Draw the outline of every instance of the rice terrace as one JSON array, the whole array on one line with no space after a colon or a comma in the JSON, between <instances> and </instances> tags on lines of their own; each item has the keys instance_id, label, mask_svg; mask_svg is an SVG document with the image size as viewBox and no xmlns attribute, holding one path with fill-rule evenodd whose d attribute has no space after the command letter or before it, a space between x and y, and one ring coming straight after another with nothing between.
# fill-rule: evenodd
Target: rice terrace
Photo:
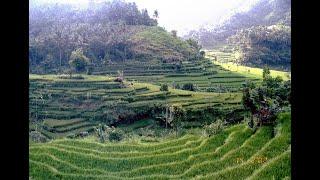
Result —
<instances>
[{"instance_id":1,"label":"rice terrace","mask_svg":"<svg viewBox=\"0 0 320 180\"><path fill-rule=\"evenodd\" d=\"M178 24L172 30L170 23L186 18L180 8L197 8L196 2L179 7L166 1L155 0L153 5L140 0L74 1L60 1L30 0L29 14L29 179L185 179L253 179L291 179L291 74L290 70L291 52L291 0L258 0L251 4L244 0L242 5L248 6L249 10L242 12L239 4L235 4L232 10L236 10L236 14L232 14L220 24L207 29L198 29L192 26L192 31L184 32ZM223 7L222 0L201 2ZM172 13L170 8L177 10L176 17L166 19L166 13ZM195 19L200 22L201 10L194 10L200 14ZM190 24L195 23L191 18Z\"/></svg>"}]
</instances>

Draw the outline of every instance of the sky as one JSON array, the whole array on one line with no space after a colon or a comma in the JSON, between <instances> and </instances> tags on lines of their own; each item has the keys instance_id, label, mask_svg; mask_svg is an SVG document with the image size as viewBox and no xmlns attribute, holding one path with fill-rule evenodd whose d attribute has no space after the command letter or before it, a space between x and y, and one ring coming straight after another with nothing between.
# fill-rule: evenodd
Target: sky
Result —
<instances>
[{"instance_id":1,"label":"sky","mask_svg":"<svg viewBox=\"0 0 320 180\"><path fill-rule=\"evenodd\" d=\"M150 16L152 16L153 12L157 9L159 13L159 17L158 21L159 25L169 31L173 30L177 30L179 36L183 36L191 30L196 30L202 27L212 27L217 24L220 23L232 14L239 11L245 11L258 0L125 0L128 2L135 2L139 9L146 8L148 11ZM54 2L65 3L80 4L86 6L89 0L39 0L37 1ZM97 1L106 1L104 0L94 0Z\"/></svg>"},{"instance_id":2,"label":"sky","mask_svg":"<svg viewBox=\"0 0 320 180\"><path fill-rule=\"evenodd\" d=\"M164 27L170 31L174 29L178 31L178 35L182 35L186 34L189 30L196 30L202 27L211 27L221 22L237 10L246 11L256 0L128 0L126 1L134 2L138 5L139 9L143 8L147 8L151 15L156 8L159 12L159 17L158 21L160 26Z\"/></svg>"}]
</instances>

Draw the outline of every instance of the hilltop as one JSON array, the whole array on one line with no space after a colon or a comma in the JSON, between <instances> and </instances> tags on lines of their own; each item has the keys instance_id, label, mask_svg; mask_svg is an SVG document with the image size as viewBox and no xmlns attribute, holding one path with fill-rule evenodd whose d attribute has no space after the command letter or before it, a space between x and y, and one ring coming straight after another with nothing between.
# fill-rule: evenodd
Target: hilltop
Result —
<instances>
[{"instance_id":1,"label":"hilltop","mask_svg":"<svg viewBox=\"0 0 320 180\"><path fill-rule=\"evenodd\" d=\"M33 9L30 11L29 36L30 45L29 50L30 73L62 73L71 68L69 63L72 53L81 52L81 56L85 56L93 71L98 67L105 67L109 65L107 64L128 61L139 61L148 62L153 60L157 60L164 63L169 62L178 62L184 60L198 59L200 57L198 44L192 40L186 41L178 37L174 33L170 33L157 25L157 12L154 12L153 18L149 17L149 12L145 9L139 10L135 3L126 3L125 1L117 0L113 1L94 5L87 9L77 9L70 5L58 4L53 6L43 5Z\"/></svg>"}]
</instances>

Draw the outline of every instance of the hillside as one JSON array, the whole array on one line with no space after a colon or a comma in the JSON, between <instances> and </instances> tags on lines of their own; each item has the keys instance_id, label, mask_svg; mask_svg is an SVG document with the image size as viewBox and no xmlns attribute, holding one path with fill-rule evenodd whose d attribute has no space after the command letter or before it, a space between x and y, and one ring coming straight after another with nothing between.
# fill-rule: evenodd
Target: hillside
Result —
<instances>
[{"instance_id":1,"label":"hillside","mask_svg":"<svg viewBox=\"0 0 320 180\"><path fill-rule=\"evenodd\" d=\"M135 3L127 3L121 0L114 1L98 4L88 9L76 9L76 7L62 4L58 4L53 6L43 5L35 8L30 11L29 21L29 40L30 44L29 49L29 55L30 73L44 74L49 73L63 73L71 68L69 62L73 52L81 51L81 55L87 59L90 67L91 71L98 67L106 67L110 63L114 62L133 61L142 61L147 62L153 60L158 60L162 62L178 62L184 60L199 59L199 49L196 43L189 41L185 41L180 38L173 35L162 28L157 26L157 19L150 17L147 9L139 10Z\"/></svg>"},{"instance_id":2,"label":"hillside","mask_svg":"<svg viewBox=\"0 0 320 180\"><path fill-rule=\"evenodd\" d=\"M248 11L244 12L240 12L235 14L230 17L225 21L211 30L209 29L201 29L197 31L191 31L190 34L186 35L185 38L192 38L198 40L201 45L206 49L208 49L222 45L227 43L227 39L231 36L236 34L240 30L249 28L257 26L271 26L277 24L281 24L287 26L291 26L291 0L258 0Z\"/></svg>"},{"instance_id":3,"label":"hillside","mask_svg":"<svg viewBox=\"0 0 320 180\"><path fill-rule=\"evenodd\" d=\"M32 0L30 5L29 56L29 179L211 179L291 179L291 73L279 70L288 70L290 65L291 29L287 24L290 19L287 9L289 1L272 0L262 0L245 14L238 14L224 24L225 29L216 34L223 42L208 50L200 45L197 40L180 38L174 30L170 32L158 25L159 12L155 10L151 17L146 9L139 9L135 3L122 0L115 0L103 2L91 1L87 6L55 3L51 4L36 4L36 0ZM205 40L209 42L215 37L206 34ZM266 18L254 23L252 19Z\"/></svg>"},{"instance_id":4,"label":"hillside","mask_svg":"<svg viewBox=\"0 0 320 180\"><path fill-rule=\"evenodd\" d=\"M195 92L169 88L169 91L160 91L160 86L145 83L131 82L122 83L114 82L115 77L97 76L85 76L83 80L75 80L61 79L54 75L30 75L30 95L29 99L30 130L36 129L49 139L63 137L70 135L77 135L83 131L93 132L93 127L101 123L109 125L129 124L142 119L151 118L155 119L163 110L160 108L169 105L181 106L188 114L187 118L183 120L186 126L189 124L199 126L220 116L230 113L234 110L241 110L241 93L217 93ZM162 123L159 119L156 123ZM203 119L198 118L203 117Z\"/></svg>"},{"instance_id":5,"label":"hillside","mask_svg":"<svg viewBox=\"0 0 320 180\"><path fill-rule=\"evenodd\" d=\"M198 40L203 47L203 48L208 50L212 49L216 50L224 46L231 46L233 51L242 54L233 62L243 65L254 67L262 67L267 66L277 70L281 70L290 71L291 67L291 1L283 0L260 0L248 11L235 14L226 21L212 30L201 29L201 30L192 32L184 38L192 38Z\"/></svg>"}]
</instances>

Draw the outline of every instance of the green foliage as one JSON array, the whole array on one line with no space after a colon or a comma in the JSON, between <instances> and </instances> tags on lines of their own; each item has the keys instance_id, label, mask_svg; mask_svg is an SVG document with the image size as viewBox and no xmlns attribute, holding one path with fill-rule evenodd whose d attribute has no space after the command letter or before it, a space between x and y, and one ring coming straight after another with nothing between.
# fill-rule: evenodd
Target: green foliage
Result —
<instances>
[{"instance_id":1,"label":"green foliage","mask_svg":"<svg viewBox=\"0 0 320 180\"><path fill-rule=\"evenodd\" d=\"M77 72L83 72L87 69L86 68L90 63L89 58L86 57L83 53L82 49L77 49L71 53L69 63L72 68Z\"/></svg>"},{"instance_id":2,"label":"green foliage","mask_svg":"<svg viewBox=\"0 0 320 180\"><path fill-rule=\"evenodd\" d=\"M264 81L271 76L270 73L270 71L268 67L264 67L263 71L263 75L262 76Z\"/></svg>"},{"instance_id":3,"label":"green foliage","mask_svg":"<svg viewBox=\"0 0 320 180\"><path fill-rule=\"evenodd\" d=\"M191 46L195 48L196 48L199 52L202 47L199 43L199 42L193 39L187 39L186 42Z\"/></svg>"},{"instance_id":4,"label":"green foliage","mask_svg":"<svg viewBox=\"0 0 320 180\"><path fill-rule=\"evenodd\" d=\"M283 82L282 78L278 77L274 78L270 76L270 72L268 68L263 69L263 81L260 86L256 87L250 83L245 83L243 90L243 95L242 102L245 108L251 112L254 116L258 118L258 124L260 125L264 123L274 123L277 114L281 108L290 104L291 85L290 81ZM254 123L251 116L250 125L251 127Z\"/></svg>"},{"instance_id":5,"label":"green foliage","mask_svg":"<svg viewBox=\"0 0 320 180\"><path fill-rule=\"evenodd\" d=\"M205 125L204 128L204 133L203 131L204 136L211 137L209 136L215 135L219 133L223 130L224 124L225 123L221 120L219 119L214 122L208 125Z\"/></svg>"},{"instance_id":6,"label":"green foliage","mask_svg":"<svg viewBox=\"0 0 320 180\"><path fill-rule=\"evenodd\" d=\"M160 88L160 91L168 91L168 85L166 84L162 84Z\"/></svg>"},{"instance_id":7,"label":"green foliage","mask_svg":"<svg viewBox=\"0 0 320 180\"><path fill-rule=\"evenodd\" d=\"M174 38L177 38L177 31L176 30L172 30L171 33Z\"/></svg>"},{"instance_id":8,"label":"green foliage","mask_svg":"<svg viewBox=\"0 0 320 180\"><path fill-rule=\"evenodd\" d=\"M140 61L147 61L151 59L158 59L165 63L168 63L181 61L188 60L193 57L197 56L199 52L196 48L192 46L185 41L180 38L175 38L168 32L164 29L160 27L147 27L149 28L144 28L140 31L135 34L131 39L133 44L135 45L132 49L135 57L140 59Z\"/></svg>"},{"instance_id":9,"label":"green foliage","mask_svg":"<svg viewBox=\"0 0 320 180\"><path fill-rule=\"evenodd\" d=\"M165 62L184 60L196 55L198 51L180 38L171 36L171 34L162 28L157 26L157 16L158 12L155 13L155 19L150 18L148 11L144 9L140 11L135 4L117 0L101 4L77 11L67 5L59 4L55 6L49 5L45 5L35 8L30 8L30 32L29 40L30 44L29 49L30 73L53 73L60 72L68 67L68 62L73 51L78 48L83 50L84 56L90 59L95 68L94 71L104 70L106 65L116 62L122 62L128 60L150 61L156 59ZM74 62L81 72L85 71L83 60ZM87 73L91 74L89 68Z\"/></svg>"},{"instance_id":10,"label":"green foliage","mask_svg":"<svg viewBox=\"0 0 320 180\"><path fill-rule=\"evenodd\" d=\"M87 69L86 75L87 74L88 75L92 75L93 69L95 69L91 66L90 65Z\"/></svg>"},{"instance_id":11,"label":"green foliage","mask_svg":"<svg viewBox=\"0 0 320 180\"><path fill-rule=\"evenodd\" d=\"M261 67L267 65L274 68L287 70L290 69L291 55L291 29L289 26L277 25L272 26L259 26L253 27L240 31L235 35L229 38L229 41L234 44L238 44L238 49L243 53L242 58L239 59L242 64L246 64Z\"/></svg>"},{"instance_id":12,"label":"green foliage","mask_svg":"<svg viewBox=\"0 0 320 180\"><path fill-rule=\"evenodd\" d=\"M122 140L124 136L124 132L121 130L112 126L113 127L111 127L104 125L99 124L99 126L95 128L96 134L99 139L99 141L103 143L107 141L107 140L111 142L117 142Z\"/></svg>"},{"instance_id":13,"label":"green foliage","mask_svg":"<svg viewBox=\"0 0 320 180\"><path fill-rule=\"evenodd\" d=\"M200 55L203 59L205 56L205 51L200 51Z\"/></svg>"},{"instance_id":14,"label":"green foliage","mask_svg":"<svg viewBox=\"0 0 320 180\"><path fill-rule=\"evenodd\" d=\"M121 82L121 84L124 80L124 75L123 71L118 70L117 72L118 76L116 77L115 82Z\"/></svg>"},{"instance_id":15,"label":"green foliage","mask_svg":"<svg viewBox=\"0 0 320 180\"><path fill-rule=\"evenodd\" d=\"M124 137L124 133L123 131L119 129L113 128L112 131L109 132L109 141L113 142L117 142L122 140Z\"/></svg>"},{"instance_id":16,"label":"green foliage","mask_svg":"<svg viewBox=\"0 0 320 180\"><path fill-rule=\"evenodd\" d=\"M183 90L196 91L197 90L196 86L192 83L187 83L183 85L182 88Z\"/></svg>"}]
</instances>

